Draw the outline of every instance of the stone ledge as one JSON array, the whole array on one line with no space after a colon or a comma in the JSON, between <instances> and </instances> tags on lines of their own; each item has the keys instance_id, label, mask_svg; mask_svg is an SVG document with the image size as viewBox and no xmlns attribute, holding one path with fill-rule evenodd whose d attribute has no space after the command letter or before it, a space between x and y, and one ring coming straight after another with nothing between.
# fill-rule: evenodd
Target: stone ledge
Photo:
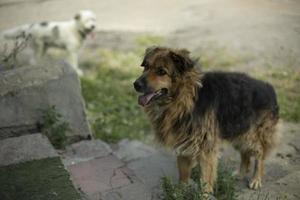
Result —
<instances>
[{"instance_id":1,"label":"stone ledge","mask_svg":"<svg viewBox=\"0 0 300 200\"><path fill-rule=\"evenodd\" d=\"M0 140L0 166L4 166L17 163L28 161L35 160L52 157L57 157L58 155L50 143L46 136L39 134L31 134L33 135L28 135Z\"/></svg>"}]
</instances>

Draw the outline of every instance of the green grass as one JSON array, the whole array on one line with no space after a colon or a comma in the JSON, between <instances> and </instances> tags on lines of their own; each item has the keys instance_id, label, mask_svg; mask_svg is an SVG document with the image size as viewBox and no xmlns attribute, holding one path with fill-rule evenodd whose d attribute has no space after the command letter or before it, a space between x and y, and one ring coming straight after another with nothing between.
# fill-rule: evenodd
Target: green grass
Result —
<instances>
[{"instance_id":1,"label":"green grass","mask_svg":"<svg viewBox=\"0 0 300 200\"><path fill-rule=\"evenodd\" d=\"M160 36L151 35L143 34L145 35L141 35L137 37L136 37L135 41L136 45L136 48L134 52L135 52L139 55L142 56L146 48L150 47L151 46L158 46L164 43L164 38Z\"/></svg>"},{"instance_id":2,"label":"green grass","mask_svg":"<svg viewBox=\"0 0 300 200\"><path fill-rule=\"evenodd\" d=\"M234 53L226 47L217 45L218 44L211 42L213 43L208 43L200 48L199 48L190 54L199 59L199 63L200 61L203 70L232 70L238 65L242 65L248 62L251 58L251 56L242 54L244 55Z\"/></svg>"},{"instance_id":3,"label":"green grass","mask_svg":"<svg viewBox=\"0 0 300 200\"><path fill-rule=\"evenodd\" d=\"M143 111L137 104L137 98L138 94L134 91L133 84L134 80L141 74L142 70L140 67L142 56L146 47L159 44L163 41L163 38L156 36L151 36L143 35L136 38L136 49L129 52L114 50L98 50L95 54L99 59L90 60L82 63L82 66L88 70L86 71L87 75L81 79L82 93L85 100L88 112L88 117L94 133L96 137L108 142L115 142L123 138L138 139L144 138L145 134L150 133L150 125Z\"/></svg>"},{"instance_id":4,"label":"green grass","mask_svg":"<svg viewBox=\"0 0 300 200\"><path fill-rule=\"evenodd\" d=\"M162 200L205 200L205 194L202 189L205 185L201 184L199 179L200 173L198 168L194 168L192 172L192 177L191 175L192 180L196 183L196 185L184 184L173 184L168 177L162 177L161 181L162 191L163 191ZM214 189L214 196L219 200L237 200L236 180L232 174L231 170L226 168L223 164L220 164L218 168L218 177Z\"/></svg>"},{"instance_id":5,"label":"green grass","mask_svg":"<svg viewBox=\"0 0 300 200\"><path fill-rule=\"evenodd\" d=\"M300 70L291 69L287 67L283 68L269 68L265 70L258 70L252 72L253 76L266 81L270 82L274 87L276 91L279 105L280 105L280 115L282 119L289 121L295 122L299 122L300 120Z\"/></svg>"}]
</instances>

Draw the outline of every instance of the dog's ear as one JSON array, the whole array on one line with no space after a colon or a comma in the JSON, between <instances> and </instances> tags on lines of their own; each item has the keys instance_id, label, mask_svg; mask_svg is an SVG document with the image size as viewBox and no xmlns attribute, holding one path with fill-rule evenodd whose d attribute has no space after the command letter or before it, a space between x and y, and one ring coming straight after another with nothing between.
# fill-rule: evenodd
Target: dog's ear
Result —
<instances>
[{"instance_id":1,"label":"dog's ear","mask_svg":"<svg viewBox=\"0 0 300 200\"><path fill-rule=\"evenodd\" d=\"M141 65L143 67L147 65L147 58L149 58L149 56L153 54L158 48L157 46L150 46L152 47L148 47L145 51L144 58Z\"/></svg>"},{"instance_id":2,"label":"dog's ear","mask_svg":"<svg viewBox=\"0 0 300 200\"><path fill-rule=\"evenodd\" d=\"M191 59L189 55L191 53L187 50L185 49L182 49L178 50L170 51L169 54L171 58L174 63L177 70L180 74L182 74L186 71L193 68L194 67L194 63L192 59Z\"/></svg>"},{"instance_id":3,"label":"dog's ear","mask_svg":"<svg viewBox=\"0 0 300 200\"><path fill-rule=\"evenodd\" d=\"M74 19L78 21L78 19L79 21L81 17L80 13L77 13L74 17Z\"/></svg>"}]
</instances>

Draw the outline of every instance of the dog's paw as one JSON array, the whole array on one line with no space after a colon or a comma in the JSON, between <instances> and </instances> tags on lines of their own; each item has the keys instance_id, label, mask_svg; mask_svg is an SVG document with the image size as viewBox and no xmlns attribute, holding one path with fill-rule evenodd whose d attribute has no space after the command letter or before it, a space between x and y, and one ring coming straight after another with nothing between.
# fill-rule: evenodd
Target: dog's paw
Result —
<instances>
[{"instance_id":1,"label":"dog's paw","mask_svg":"<svg viewBox=\"0 0 300 200\"><path fill-rule=\"evenodd\" d=\"M249 188L255 190L260 189L262 186L262 182L260 178L254 178L250 181L249 186Z\"/></svg>"}]
</instances>

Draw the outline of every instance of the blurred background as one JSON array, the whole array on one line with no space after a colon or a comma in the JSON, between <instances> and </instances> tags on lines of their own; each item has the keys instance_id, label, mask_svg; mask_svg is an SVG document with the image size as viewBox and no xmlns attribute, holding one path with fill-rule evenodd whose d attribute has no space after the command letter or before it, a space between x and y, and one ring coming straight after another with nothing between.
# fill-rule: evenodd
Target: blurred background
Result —
<instances>
[{"instance_id":1,"label":"blurred background","mask_svg":"<svg viewBox=\"0 0 300 200\"><path fill-rule=\"evenodd\" d=\"M92 10L97 16L97 36L88 40L79 55L80 67L86 73L82 79L82 89L88 111L89 120L96 136L111 142L126 137L143 139L149 132L149 124L136 104L136 96L131 84L141 71L139 66L145 48L152 45L162 45L187 48L194 57L199 57L204 70L210 70L215 69L229 71L242 71L271 82L276 88L280 100L282 118L289 121L300 121L300 92L299 88L300 46L300 3L296 0L267 0L263 1L215 0L126 0L99 1L95 0L78 1L66 0L0 0L0 31L24 24L34 22L68 20L78 11L84 9Z\"/></svg>"}]
</instances>

